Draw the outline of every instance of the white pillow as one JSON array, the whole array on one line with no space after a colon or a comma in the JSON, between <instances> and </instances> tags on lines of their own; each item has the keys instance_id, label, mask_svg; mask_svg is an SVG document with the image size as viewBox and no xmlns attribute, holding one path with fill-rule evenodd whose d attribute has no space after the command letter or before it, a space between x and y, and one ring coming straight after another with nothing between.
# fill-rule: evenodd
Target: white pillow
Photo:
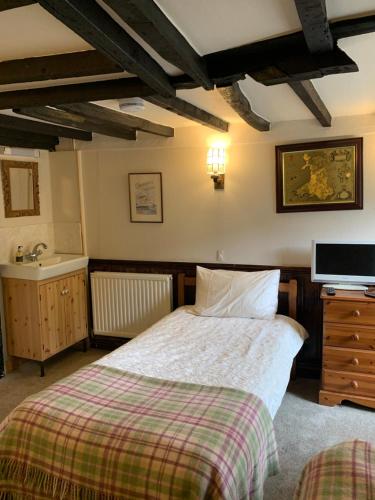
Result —
<instances>
[{"instance_id":1,"label":"white pillow","mask_svg":"<svg viewBox=\"0 0 375 500\"><path fill-rule=\"evenodd\" d=\"M280 276L280 270L252 272L244 272L221 270L210 270L197 265L196 294L196 302L193 310L196 315L222 317L238 317L262 319L273 319L277 311L278 301L278 292Z\"/></svg>"}]
</instances>

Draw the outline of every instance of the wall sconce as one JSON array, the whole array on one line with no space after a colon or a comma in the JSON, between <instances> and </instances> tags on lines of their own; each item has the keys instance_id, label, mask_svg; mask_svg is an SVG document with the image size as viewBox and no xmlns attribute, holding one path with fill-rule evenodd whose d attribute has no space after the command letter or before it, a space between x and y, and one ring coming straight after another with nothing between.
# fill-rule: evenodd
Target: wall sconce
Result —
<instances>
[{"instance_id":1,"label":"wall sconce","mask_svg":"<svg viewBox=\"0 0 375 500\"><path fill-rule=\"evenodd\" d=\"M207 159L207 173L210 175L214 182L214 189L224 189L225 169L225 164L226 156L224 147L213 147L208 150Z\"/></svg>"}]
</instances>

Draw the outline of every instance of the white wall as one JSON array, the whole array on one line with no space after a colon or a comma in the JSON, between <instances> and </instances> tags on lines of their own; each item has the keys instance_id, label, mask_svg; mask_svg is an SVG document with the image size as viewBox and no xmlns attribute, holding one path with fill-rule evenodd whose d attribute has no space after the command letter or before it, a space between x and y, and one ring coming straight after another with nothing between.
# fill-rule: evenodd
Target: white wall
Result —
<instances>
[{"instance_id":1,"label":"white wall","mask_svg":"<svg viewBox=\"0 0 375 500\"><path fill-rule=\"evenodd\" d=\"M38 160L40 203L40 216L36 216L9 218L5 218L4 213L4 205L2 187L0 178L0 262L6 262L13 261L15 254L18 245L23 245L25 252L30 251L35 244L39 242L44 242L49 246L45 254L54 253L54 235L50 181L49 156L47 152L41 150L41 155ZM5 156L0 156L0 159L8 159L24 161L35 161L35 158L20 158Z\"/></svg>"},{"instance_id":2,"label":"white wall","mask_svg":"<svg viewBox=\"0 0 375 500\"><path fill-rule=\"evenodd\" d=\"M50 154L51 187L53 214L55 237L55 248L57 253L69 253L78 254L82 253L81 223L80 202L77 155L75 151L58 151Z\"/></svg>"},{"instance_id":3,"label":"white wall","mask_svg":"<svg viewBox=\"0 0 375 500\"><path fill-rule=\"evenodd\" d=\"M176 138L164 139L142 133L134 143L113 139L100 138L92 143L80 143L88 254L94 258L216 262L216 249L224 250L224 261L231 263L282 265L309 265L311 240L321 238L352 239L375 239L375 115L334 119L332 128L323 128L314 120L277 123L269 133L256 132L246 125L233 125L228 136L231 143L224 192L214 191L212 181L204 170L208 143L213 136L221 136L202 126L176 129ZM277 214L275 199L275 144L364 136L364 210ZM164 224L137 224L129 222L128 172L154 172L161 171L163 176Z\"/></svg>"}]
</instances>

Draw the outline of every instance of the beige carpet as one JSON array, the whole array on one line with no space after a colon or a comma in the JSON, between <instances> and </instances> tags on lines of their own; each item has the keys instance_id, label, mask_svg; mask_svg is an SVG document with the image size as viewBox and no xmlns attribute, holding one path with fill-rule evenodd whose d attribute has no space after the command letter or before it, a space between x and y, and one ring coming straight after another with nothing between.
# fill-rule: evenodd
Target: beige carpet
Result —
<instances>
[{"instance_id":1,"label":"beige carpet","mask_svg":"<svg viewBox=\"0 0 375 500\"><path fill-rule=\"evenodd\" d=\"M355 438L359 438L375 442L375 411L351 405L338 406L333 408L321 406L316 403L319 384L316 380L298 379L292 382L275 419L275 425L279 449L281 468L281 473L267 481L265 491L265 500L292 500L293 491L303 466L310 457L324 448L343 441ZM46 375L43 379L39 377L39 369L36 363L28 362L22 365L17 371L10 374L0 380L0 420L6 416L10 411L14 407L27 396L40 390L84 365L94 361L106 353L105 351L92 349L85 353L73 351L67 351L46 362Z\"/></svg>"},{"instance_id":2,"label":"beige carpet","mask_svg":"<svg viewBox=\"0 0 375 500\"><path fill-rule=\"evenodd\" d=\"M67 350L52 358L45 363L45 377L40 377L39 365L35 362L25 362L15 371L0 379L0 421L18 404L29 395L40 391L51 384L77 370L81 367L96 360L106 354L106 351L95 349L90 349L86 352L71 350Z\"/></svg>"},{"instance_id":3,"label":"beige carpet","mask_svg":"<svg viewBox=\"0 0 375 500\"><path fill-rule=\"evenodd\" d=\"M317 404L319 381L307 379L298 379L291 383L280 408L275 418L275 427L279 450L281 473L267 481L265 491L265 500L292 500L293 492L304 464L315 454L325 448L344 441L358 438L375 443L375 411L358 406L346 404L333 407L322 406Z\"/></svg>"}]
</instances>

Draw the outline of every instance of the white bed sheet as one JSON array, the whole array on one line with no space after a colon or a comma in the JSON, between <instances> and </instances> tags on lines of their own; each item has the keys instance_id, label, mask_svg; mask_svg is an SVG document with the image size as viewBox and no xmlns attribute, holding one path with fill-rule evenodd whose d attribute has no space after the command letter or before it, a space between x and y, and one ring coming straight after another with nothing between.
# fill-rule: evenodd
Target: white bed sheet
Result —
<instances>
[{"instance_id":1,"label":"white bed sheet","mask_svg":"<svg viewBox=\"0 0 375 500\"><path fill-rule=\"evenodd\" d=\"M128 343L97 361L96 364L122 369L136 373L159 378L215 386L221 386L239 389L255 394L263 400L273 419L281 403L288 384L293 359L301 347L307 335L306 330L294 320L285 316L277 315L274 320L260 320L241 318L222 318L197 316L191 313L189 307L185 306L174 311Z\"/></svg>"}]
</instances>

